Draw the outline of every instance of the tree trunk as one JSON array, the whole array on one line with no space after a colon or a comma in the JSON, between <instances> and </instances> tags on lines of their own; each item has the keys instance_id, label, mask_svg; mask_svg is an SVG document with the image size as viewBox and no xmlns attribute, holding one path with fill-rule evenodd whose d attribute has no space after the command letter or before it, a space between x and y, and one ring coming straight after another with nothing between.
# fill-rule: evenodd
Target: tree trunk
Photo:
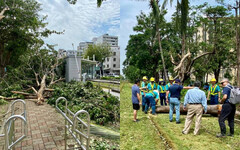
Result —
<instances>
[{"instance_id":1,"label":"tree trunk","mask_svg":"<svg viewBox=\"0 0 240 150\"><path fill-rule=\"evenodd\" d=\"M217 105L208 105L207 110L207 114L214 114L212 115L216 114L220 114L222 106L221 104ZM169 106L156 106L156 112L159 113L169 113L169 108L170 110ZM184 114L188 113L187 112L187 110L183 110L183 105L181 105L180 108L180 112ZM239 116L240 116L240 112L238 111L236 111L236 115Z\"/></svg>"},{"instance_id":2,"label":"tree trunk","mask_svg":"<svg viewBox=\"0 0 240 150\"><path fill-rule=\"evenodd\" d=\"M240 40L239 27L238 27L240 22L240 18L238 17L239 15L240 16L240 5L239 7L238 9L237 9L235 9L236 21L236 43L237 59L237 86L240 86ZM239 10L239 14L238 16L238 10L239 9ZM240 1L239 2L240 4Z\"/></svg>"},{"instance_id":3,"label":"tree trunk","mask_svg":"<svg viewBox=\"0 0 240 150\"><path fill-rule=\"evenodd\" d=\"M184 31L182 34L182 42L181 40L182 47L181 54L182 52L181 57L184 58L186 52L185 48L186 50L186 46L185 43L186 45L185 40L186 42L185 38L186 38ZM184 64L182 64L180 69L179 76L180 79L183 83L184 78L185 68L185 63L184 65L185 62L182 63Z\"/></svg>"},{"instance_id":4,"label":"tree trunk","mask_svg":"<svg viewBox=\"0 0 240 150\"><path fill-rule=\"evenodd\" d=\"M164 60L162 47L161 43L161 39L160 34L159 27L158 25L157 25L156 29L157 27L158 37L159 49L160 51L163 68L164 74L164 80L166 81L168 78L166 70L165 61Z\"/></svg>"},{"instance_id":5,"label":"tree trunk","mask_svg":"<svg viewBox=\"0 0 240 150\"><path fill-rule=\"evenodd\" d=\"M42 104L43 101L44 103L44 96L43 95L46 88L46 79L47 75L45 74L42 79L40 86L40 88L37 92L36 89L32 87L32 88L36 94L37 96L37 104Z\"/></svg>"}]
</instances>

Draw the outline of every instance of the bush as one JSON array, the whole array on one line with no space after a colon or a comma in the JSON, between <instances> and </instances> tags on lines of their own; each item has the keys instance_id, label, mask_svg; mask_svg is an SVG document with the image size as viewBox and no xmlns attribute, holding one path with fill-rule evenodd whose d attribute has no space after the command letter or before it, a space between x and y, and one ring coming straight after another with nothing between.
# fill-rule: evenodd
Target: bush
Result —
<instances>
[{"instance_id":1,"label":"bush","mask_svg":"<svg viewBox=\"0 0 240 150\"><path fill-rule=\"evenodd\" d=\"M72 82L70 83L64 83L58 84L54 87L53 88L55 89L52 96L48 101L49 104L54 105L57 98L61 97L65 97L68 101L68 107L71 111L75 113L79 110L83 109L89 112L92 121L93 119L97 124L104 125L111 122L114 123L119 123L120 113L120 102L118 98L119 97L112 96L111 94L105 93L102 89L95 87L92 86L92 83L88 83L88 82L84 85L78 82ZM64 110L64 103L60 101L59 108L63 110Z\"/></svg>"}]
</instances>

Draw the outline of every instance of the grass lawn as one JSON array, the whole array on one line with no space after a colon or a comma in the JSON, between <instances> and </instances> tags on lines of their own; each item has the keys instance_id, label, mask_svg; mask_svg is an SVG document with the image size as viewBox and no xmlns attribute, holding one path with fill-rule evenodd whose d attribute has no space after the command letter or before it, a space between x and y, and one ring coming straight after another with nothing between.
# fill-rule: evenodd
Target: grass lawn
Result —
<instances>
[{"instance_id":1,"label":"grass lawn","mask_svg":"<svg viewBox=\"0 0 240 150\"><path fill-rule=\"evenodd\" d=\"M131 98L131 88L132 84L123 82L121 82L121 101L120 111L121 109L120 136L121 139L120 144L121 144L120 149L145 149L149 150L160 149L166 149L163 140L159 137L158 131L164 137L169 145L171 145L172 149L181 150L225 150L227 149L240 150L240 125L235 122L235 133L234 137L216 138L216 134L220 132L220 130L217 117L211 117L207 115L202 118L201 128L199 132L199 135L195 136L193 134L194 126L195 122L192 122L190 133L187 135L183 135L181 132L184 127L185 119L186 115L181 115L181 124L177 124L174 122L169 122L168 114L157 114L156 116L150 115L146 115L139 111L139 116L140 122L134 124L133 120ZM227 126L227 134L229 131L229 127ZM150 121L151 119L155 126ZM226 125L228 125L227 121Z\"/></svg>"},{"instance_id":2,"label":"grass lawn","mask_svg":"<svg viewBox=\"0 0 240 150\"><path fill-rule=\"evenodd\" d=\"M110 88L119 89L119 84L105 83L96 82L92 82L94 86L96 86L100 85L100 87L105 88Z\"/></svg>"},{"instance_id":3,"label":"grass lawn","mask_svg":"<svg viewBox=\"0 0 240 150\"><path fill-rule=\"evenodd\" d=\"M122 81L120 86L121 86L120 107L120 115L121 113L120 120L120 149L124 150L131 149L137 150L138 149L147 150L160 149L158 150L164 149L164 145L161 140L159 136L157 136L157 132L151 122L147 117L147 115L140 111L138 113L138 119L141 121L137 122L138 123L133 122L133 112L131 100L131 84L129 83L122 83Z\"/></svg>"}]
</instances>

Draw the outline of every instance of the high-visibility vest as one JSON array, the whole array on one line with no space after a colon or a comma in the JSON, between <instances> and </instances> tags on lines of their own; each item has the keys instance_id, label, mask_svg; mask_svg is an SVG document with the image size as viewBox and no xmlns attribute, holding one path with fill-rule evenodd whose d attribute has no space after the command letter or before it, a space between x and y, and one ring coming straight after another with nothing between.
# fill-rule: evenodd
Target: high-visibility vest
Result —
<instances>
[{"instance_id":1,"label":"high-visibility vest","mask_svg":"<svg viewBox=\"0 0 240 150\"><path fill-rule=\"evenodd\" d=\"M157 84L153 83L153 86L150 82L151 90L149 90L149 94L150 92L153 96L154 98L156 96L153 91L154 90L156 90L156 85Z\"/></svg>"},{"instance_id":2,"label":"high-visibility vest","mask_svg":"<svg viewBox=\"0 0 240 150\"><path fill-rule=\"evenodd\" d=\"M141 85L142 88L145 87L145 82L142 82ZM142 89L141 92L147 92L147 90L146 89Z\"/></svg>"},{"instance_id":3,"label":"high-visibility vest","mask_svg":"<svg viewBox=\"0 0 240 150\"><path fill-rule=\"evenodd\" d=\"M216 95L219 93L215 93L216 89L216 87L219 85L215 85L214 89L211 85L210 89L211 95L215 96Z\"/></svg>"},{"instance_id":4,"label":"high-visibility vest","mask_svg":"<svg viewBox=\"0 0 240 150\"><path fill-rule=\"evenodd\" d=\"M163 89L161 85L159 85L160 89L160 93L166 93L165 89L166 90L164 85L164 90Z\"/></svg>"}]
</instances>

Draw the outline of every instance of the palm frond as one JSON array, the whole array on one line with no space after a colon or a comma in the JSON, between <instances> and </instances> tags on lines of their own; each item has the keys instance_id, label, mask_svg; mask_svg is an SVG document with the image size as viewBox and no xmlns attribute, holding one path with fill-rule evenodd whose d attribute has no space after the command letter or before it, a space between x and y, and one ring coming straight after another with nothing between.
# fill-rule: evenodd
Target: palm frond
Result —
<instances>
[{"instance_id":1,"label":"palm frond","mask_svg":"<svg viewBox=\"0 0 240 150\"><path fill-rule=\"evenodd\" d=\"M103 0L97 0L97 7L100 7L102 4Z\"/></svg>"}]
</instances>

